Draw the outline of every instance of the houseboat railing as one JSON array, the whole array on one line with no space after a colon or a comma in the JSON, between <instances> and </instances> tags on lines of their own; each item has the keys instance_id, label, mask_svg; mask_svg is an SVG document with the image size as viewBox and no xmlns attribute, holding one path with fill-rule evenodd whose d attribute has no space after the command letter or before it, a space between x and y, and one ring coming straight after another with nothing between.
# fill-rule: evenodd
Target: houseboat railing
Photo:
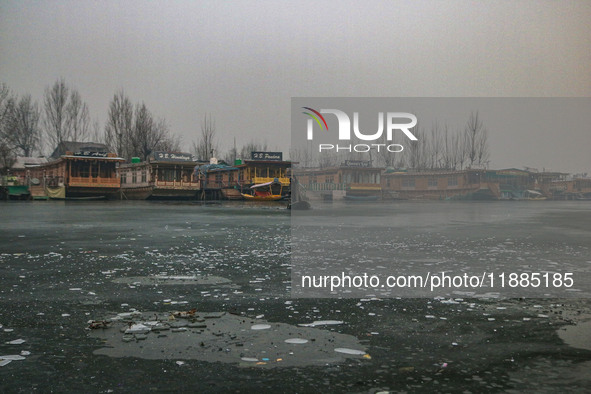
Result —
<instances>
[{"instance_id":1,"label":"houseboat railing","mask_svg":"<svg viewBox=\"0 0 591 394\"><path fill-rule=\"evenodd\" d=\"M200 182L199 181L195 182L187 181L163 181L159 180L155 182L155 186L157 187L186 188L199 188L200 184Z\"/></svg>"},{"instance_id":2,"label":"houseboat railing","mask_svg":"<svg viewBox=\"0 0 591 394\"><path fill-rule=\"evenodd\" d=\"M111 187L120 187L120 178L91 177L69 177L69 186L95 186L100 187L104 186Z\"/></svg>"},{"instance_id":3,"label":"houseboat railing","mask_svg":"<svg viewBox=\"0 0 591 394\"><path fill-rule=\"evenodd\" d=\"M350 183L347 187L351 190L381 190L382 188L381 184L377 183Z\"/></svg>"},{"instance_id":4,"label":"houseboat railing","mask_svg":"<svg viewBox=\"0 0 591 394\"><path fill-rule=\"evenodd\" d=\"M308 190L313 191L321 191L342 190L346 190L347 186L347 184L343 183L311 183L306 186L307 191Z\"/></svg>"}]
</instances>

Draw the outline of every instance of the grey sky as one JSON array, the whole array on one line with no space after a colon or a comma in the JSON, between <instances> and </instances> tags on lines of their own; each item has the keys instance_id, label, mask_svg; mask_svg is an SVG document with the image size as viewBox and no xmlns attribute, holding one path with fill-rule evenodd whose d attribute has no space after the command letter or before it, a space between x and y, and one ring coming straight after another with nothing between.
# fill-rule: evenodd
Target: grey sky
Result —
<instances>
[{"instance_id":1,"label":"grey sky","mask_svg":"<svg viewBox=\"0 0 591 394\"><path fill-rule=\"evenodd\" d=\"M94 117L104 123L109 102L116 90L123 88L134 102L144 101L157 116L166 118L173 132L180 134L187 145L196 137L205 112L215 117L221 146L226 150L236 135L238 145L254 138L285 151L289 150L291 96L412 96L419 97L438 96L587 97L591 95L591 1L414 1L402 2L382 1L296 1L168 2L12 1L0 0L0 81L4 81L18 94L31 93L40 103L44 89L61 76L78 89ZM518 130L491 130L492 166L534 166L565 171L591 171L591 131L576 129L539 138L534 135L518 135L531 144L523 152L505 149ZM555 155L540 157L536 147L546 152L551 143L560 148Z\"/></svg>"}]
</instances>

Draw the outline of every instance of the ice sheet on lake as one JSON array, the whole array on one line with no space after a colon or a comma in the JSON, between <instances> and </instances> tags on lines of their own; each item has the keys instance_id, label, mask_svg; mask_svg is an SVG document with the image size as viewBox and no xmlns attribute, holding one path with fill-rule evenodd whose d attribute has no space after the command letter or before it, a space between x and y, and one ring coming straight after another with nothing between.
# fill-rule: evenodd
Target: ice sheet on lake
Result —
<instances>
[{"instance_id":1,"label":"ice sheet on lake","mask_svg":"<svg viewBox=\"0 0 591 394\"><path fill-rule=\"evenodd\" d=\"M139 285L211 285L228 284L232 282L229 279L213 275L155 275L153 276L123 277L114 279L113 282L115 283Z\"/></svg>"},{"instance_id":2,"label":"ice sheet on lake","mask_svg":"<svg viewBox=\"0 0 591 394\"><path fill-rule=\"evenodd\" d=\"M364 347L356 337L327 330L296 326L284 323L272 323L257 319L225 313L207 313L195 312L186 318L177 318L170 320L170 314L160 314L153 312L145 312L140 316L130 316L126 319L111 319L110 328L90 330L90 336L99 339L104 346L93 353L115 357L133 357L151 359L197 360L211 362L237 363L242 366L261 367L287 367L330 364L343 362L348 358L368 358L365 351L359 350L355 353L339 352L334 349L363 349ZM146 333L136 334L127 331L129 327L141 326L151 330ZM183 326L183 331L171 329L175 326ZM262 330L253 330L252 327L267 327ZM171 330L161 330L165 325Z\"/></svg>"}]
</instances>

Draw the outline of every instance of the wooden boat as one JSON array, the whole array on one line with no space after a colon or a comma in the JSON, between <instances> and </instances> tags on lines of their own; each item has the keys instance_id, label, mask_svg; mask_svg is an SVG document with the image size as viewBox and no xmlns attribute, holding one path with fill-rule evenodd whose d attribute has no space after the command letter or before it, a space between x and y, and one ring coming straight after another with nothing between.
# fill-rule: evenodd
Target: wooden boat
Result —
<instances>
[{"instance_id":1,"label":"wooden boat","mask_svg":"<svg viewBox=\"0 0 591 394\"><path fill-rule=\"evenodd\" d=\"M281 194L283 188L282 184L277 178L274 181L261 184L258 184L251 186L252 194L242 193L241 194L243 198L249 201L276 201L281 200L285 197Z\"/></svg>"},{"instance_id":2,"label":"wooden boat","mask_svg":"<svg viewBox=\"0 0 591 394\"><path fill-rule=\"evenodd\" d=\"M242 194L242 195L246 200L255 201L277 201L283 199L283 196L279 195L256 195Z\"/></svg>"}]
</instances>

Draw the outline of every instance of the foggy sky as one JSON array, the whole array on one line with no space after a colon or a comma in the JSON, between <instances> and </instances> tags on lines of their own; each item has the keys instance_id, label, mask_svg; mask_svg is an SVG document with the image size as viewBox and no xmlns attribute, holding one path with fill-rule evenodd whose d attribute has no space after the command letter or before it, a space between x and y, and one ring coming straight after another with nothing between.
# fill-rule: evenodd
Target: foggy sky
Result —
<instances>
[{"instance_id":1,"label":"foggy sky","mask_svg":"<svg viewBox=\"0 0 591 394\"><path fill-rule=\"evenodd\" d=\"M221 149L230 148L235 135L238 146L254 138L287 153L290 144L290 97L587 97L591 96L591 2L585 1L417 1L407 2L375 1L353 2L331 1L208 1L168 2L12 1L0 0L0 82L6 82L16 94L30 93L41 104L43 91L61 77L77 89L88 104L92 117L104 125L110 100L116 91L123 88L133 103L144 101L154 115L166 118L172 132L181 135L186 148L197 137L204 114L209 113L215 118ZM591 125L584 129L566 129L556 133L545 133L542 139L529 129L490 130L491 168L528 166L566 172L591 171ZM512 141L527 141L527 149L520 150ZM552 146L551 155L540 155Z\"/></svg>"}]
</instances>

